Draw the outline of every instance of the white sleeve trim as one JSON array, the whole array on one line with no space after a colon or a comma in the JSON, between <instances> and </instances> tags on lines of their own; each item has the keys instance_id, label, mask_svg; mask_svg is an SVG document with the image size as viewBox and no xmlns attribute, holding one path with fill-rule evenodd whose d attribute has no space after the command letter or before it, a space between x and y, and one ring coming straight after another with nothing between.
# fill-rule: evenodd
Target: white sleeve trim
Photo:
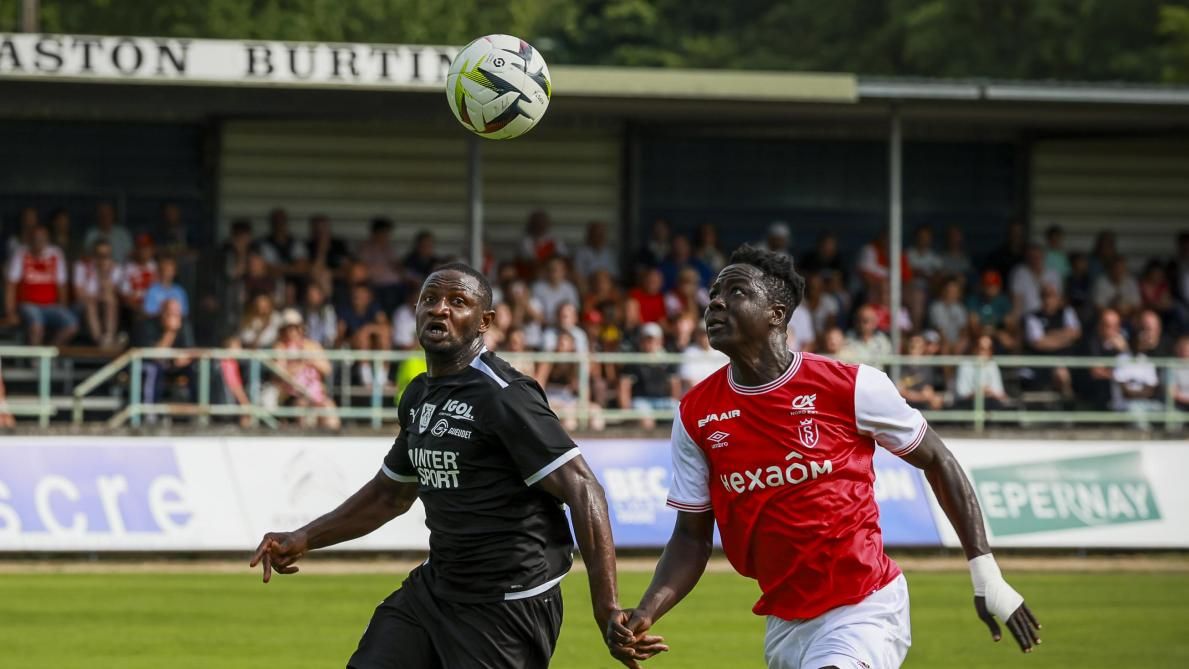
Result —
<instances>
[{"instance_id":1,"label":"white sleeve trim","mask_svg":"<svg viewBox=\"0 0 1189 669\"><path fill-rule=\"evenodd\" d=\"M581 454L579 448L574 447L557 458L545 466L529 477L525 479L525 486L531 486L550 474Z\"/></svg>"},{"instance_id":2,"label":"white sleeve trim","mask_svg":"<svg viewBox=\"0 0 1189 669\"><path fill-rule=\"evenodd\" d=\"M671 442L672 472L672 481L666 503L670 507L683 511L699 512L711 510L711 500L709 492L709 483L710 473L705 454L691 438L685 428L679 407L678 415L674 421Z\"/></svg>"},{"instance_id":3,"label":"white sleeve trim","mask_svg":"<svg viewBox=\"0 0 1189 669\"><path fill-rule=\"evenodd\" d=\"M382 464L382 472L392 480L403 483L417 483L419 480L417 476L407 476L399 474L392 470L384 464Z\"/></svg>"},{"instance_id":4,"label":"white sleeve trim","mask_svg":"<svg viewBox=\"0 0 1189 669\"><path fill-rule=\"evenodd\" d=\"M903 457L919 446L927 430L927 422L918 410L908 405L888 376L881 371L866 365L860 365L855 382L855 418L857 430L862 434L870 436L881 446L893 454Z\"/></svg>"}]
</instances>

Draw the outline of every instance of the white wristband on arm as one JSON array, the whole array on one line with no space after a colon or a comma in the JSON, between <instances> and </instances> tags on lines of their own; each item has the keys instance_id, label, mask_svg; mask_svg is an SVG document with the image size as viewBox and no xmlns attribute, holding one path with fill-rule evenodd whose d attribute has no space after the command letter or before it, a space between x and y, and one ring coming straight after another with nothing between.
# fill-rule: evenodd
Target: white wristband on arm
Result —
<instances>
[{"instance_id":1,"label":"white wristband on arm","mask_svg":"<svg viewBox=\"0 0 1189 669\"><path fill-rule=\"evenodd\" d=\"M1010 586L1002 576L1000 569L991 552L969 560L969 565L976 597L985 597L988 611L1005 622L1019 607L1024 602L1023 597Z\"/></svg>"}]
</instances>

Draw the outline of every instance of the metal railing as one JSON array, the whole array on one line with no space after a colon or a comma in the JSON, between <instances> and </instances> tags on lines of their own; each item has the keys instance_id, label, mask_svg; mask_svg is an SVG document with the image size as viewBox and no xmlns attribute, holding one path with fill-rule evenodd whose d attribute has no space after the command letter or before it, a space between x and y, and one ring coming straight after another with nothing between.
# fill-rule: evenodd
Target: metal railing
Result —
<instances>
[{"instance_id":1,"label":"metal railing","mask_svg":"<svg viewBox=\"0 0 1189 669\"><path fill-rule=\"evenodd\" d=\"M204 425L214 416L246 416L252 425L262 423L275 428L278 419L331 416L341 419L363 419L376 429L399 418L389 384L376 382L366 389L352 379L352 367L357 364L370 365L374 379L387 379L384 367L421 356L420 352L400 351L378 352L335 350L314 353L232 349L145 349L131 349L80 384L74 391L73 423L81 424L83 417L82 399L127 368L128 404L107 422L112 428L128 423L139 427L147 416L189 416ZM1125 411L1035 409L1018 400L1012 408L989 410L983 384L976 383L969 408L923 411L930 421L941 423L968 423L979 433L992 423L1077 425L1135 423L1147 425L1160 424L1168 431L1179 430L1189 419L1189 413L1176 406L1171 378L1173 369L1189 367L1189 359L1153 358L1144 361L1158 368L1164 391L1160 408ZM592 405L591 391L596 365L651 364L681 365L684 357L674 353L499 353L508 362L544 362L577 364L577 402L571 409L581 426L588 427L596 416L608 422L643 419L672 420L673 410L642 411L630 408L603 408ZM261 406L265 371L300 395L309 395L281 364L282 360L321 358L337 364L337 387L332 388L330 379L323 382L328 395L337 390L338 400L335 407ZM961 356L884 356L862 360L868 364L891 367L916 366L951 368L973 363L981 379L984 367L994 364L1003 369L1026 368L1114 368L1120 361L1113 358L1018 356L999 356L987 359ZM146 403L142 395L145 362L183 357L190 357L197 388L193 402ZM247 367L246 391L249 404L216 404L212 402L212 367L216 361L233 360ZM609 388L609 406L614 404L615 388ZM42 386L48 396L48 373ZM367 402L355 404L362 396Z\"/></svg>"},{"instance_id":2,"label":"metal railing","mask_svg":"<svg viewBox=\"0 0 1189 669\"><path fill-rule=\"evenodd\" d=\"M10 364L13 359L34 361L35 373L37 384L37 395L35 401L31 402L19 396L8 396L5 403L0 404L0 410L14 416L36 416L41 427L48 426L51 417L57 412L51 401L52 360L58 356L58 349L53 347L0 346L0 358L6 362L3 373L7 386L19 376Z\"/></svg>"}]
</instances>

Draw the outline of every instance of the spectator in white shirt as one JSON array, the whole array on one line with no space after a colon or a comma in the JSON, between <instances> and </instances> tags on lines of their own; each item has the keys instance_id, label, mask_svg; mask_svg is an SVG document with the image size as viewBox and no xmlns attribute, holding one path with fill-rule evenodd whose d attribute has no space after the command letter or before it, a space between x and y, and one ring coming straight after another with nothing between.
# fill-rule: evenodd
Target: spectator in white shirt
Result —
<instances>
[{"instance_id":1,"label":"spectator in white shirt","mask_svg":"<svg viewBox=\"0 0 1189 669\"><path fill-rule=\"evenodd\" d=\"M973 405L976 389L981 386L984 394L984 408L991 410L1001 409L1007 407L1007 396L1003 385L1002 376L999 368L992 358L994 343L990 336L985 334L978 337L975 344L975 355L981 360L981 364L970 361L964 362L958 367L955 382L955 395L960 406L968 408Z\"/></svg>"},{"instance_id":2,"label":"spectator in white shirt","mask_svg":"<svg viewBox=\"0 0 1189 669\"><path fill-rule=\"evenodd\" d=\"M568 333L572 339L574 350L579 353L587 353L590 349L588 336L584 329L580 326L578 310L575 304L568 302L563 302L558 307L554 326L546 329L543 334L542 351L553 351L557 349L557 343L561 333Z\"/></svg>"},{"instance_id":3,"label":"spectator in white shirt","mask_svg":"<svg viewBox=\"0 0 1189 669\"><path fill-rule=\"evenodd\" d=\"M812 313L803 301L794 311L787 326L788 334L788 341L790 350L812 352L816 350L816 335Z\"/></svg>"},{"instance_id":4,"label":"spectator in white shirt","mask_svg":"<svg viewBox=\"0 0 1189 669\"><path fill-rule=\"evenodd\" d=\"M933 247L933 230L927 226L923 226L915 230L913 245L907 250L906 257L908 263L912 270L914 279L921 279L928 282L940 271L943 265L943 260Z\"/></svg>"},{"instance_id":5,"label":"spectator in white shirt","mask_svg":"<svg viewBox=\"0 0 1189 669\"><path fill-rule=\"evenodd\" d=\"M592 221L587 227L585 244L579 247L574 256L574 267L577 280L583 286L587 286L594 272L603 270L609 273L613 278L618 278L619 270L615 252L607 243L607 237L606 224L601 221Z\"/></svg>"},{"instance_id":6,"label":"spectator in white shirt","mask_svg":"<svg viewBox=\"0 0 1189 669\"><path fill-rule=\"evenodd\" d=\"M943 285L940 298L934 301L929 310L929 323L942 337L942 353L947 354L962 353L967 348L966 327L968 323L968 313L961 301L961 288L957 279L952 277L947 279Z\"/></svg>"},{"instance_id":7,"label":"spectator in white shirt","mask_svg":"<svg viewBox=\"0 0 1189 669\"><path fill-rule=\"evenodd\" d=\"M321 285L312 282L306 286L303 319L306 337L325 349L334 347L338 337L337 316L333 305L328 302L324 291Z\"/></svg>"},{"instance_id":8,"label":"spectator in white shirt","mask_svg":"<svg viewBox=\"0 0 1189 669\"><path fill-rule=\"evenodd\" d=\"M679 369L679 375L685 391L697 384L728 363L729 359L725 354L711 347L708 338L704 322L700 322L695 330L692 343L682 351L682 359Z\"/></svg>"},{"instance_id":9,"label":"spectator in white shirt","mask_svg":"<svg viewBox=\"0 0 1189 669\"><path fill-rule=\"evenodd\" d=\"M83 312L88 333L95 344L105 349L116 345L119 334L119 287L122 281L121 267L115 262L110 243L102 238L93 245L90 256L75 262L73 282L76 300Z\"/></svg>"},{"instance_id":10,"label":"spectator in white shirt","mask_svg":"<svg viewBox=\"0 0 1189 669\"><path fill-rule=\"evenodd\" d=\"M1112 260L1105 273L1096 279L1092 293L1092 298L1095 305L1098 309L1112 308L1119 312L1125 321L1129 319L1141 305L1142 300L1138 284L1127 268L1126 261L1121 257L1117 257Z\"/></svg>"},{"instance_id":11,"label":"spectator in white shirt","mask_svg":"<svg viewBox=\"0 0 1189 669\"><path fill-rule=\"evenodd\" d=\"M534 283L532 291L533 296L540 304L546 325L554 325L557 321L558 308L562 303L580 304L580 297L576 287L567 278L567 268L565 259L560 257L553 257L547 263L544 278Z\"/></svg>"}]
</instances>

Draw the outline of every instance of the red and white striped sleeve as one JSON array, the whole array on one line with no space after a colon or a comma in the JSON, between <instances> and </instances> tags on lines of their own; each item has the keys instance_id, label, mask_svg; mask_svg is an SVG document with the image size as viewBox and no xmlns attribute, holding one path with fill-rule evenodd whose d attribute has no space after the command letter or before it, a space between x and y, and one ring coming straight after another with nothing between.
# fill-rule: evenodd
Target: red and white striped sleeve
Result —
<instances>
[{"instance_id":1,"label":"red and white striped sleeve","mask_svg":"<svg viewBox=\"0 0 1189 669\"><path fill-rule=\"evenodd\" d=\"M917 448L926 433L927 423L920 411L908 405L890 378L883 372L867 365L860 365L855 382L855 415L858 431L862 434L873 437L878 444L897 456L904 457Z\"/></svg>"},{"instance_id":2,"label":"red and white striped sleeve","mask_svg":"<svg viewBox=\"0 0 1189 669\"><path fill-rule=\"evenodd\" d=\"M672 481L667 500L667 505L680 511L695 512L711 511L711 503L709 491L709 467L704 453L687 433L679 411L673 423L671 447L672 451Z\"/></svg>"}]
</instances>

